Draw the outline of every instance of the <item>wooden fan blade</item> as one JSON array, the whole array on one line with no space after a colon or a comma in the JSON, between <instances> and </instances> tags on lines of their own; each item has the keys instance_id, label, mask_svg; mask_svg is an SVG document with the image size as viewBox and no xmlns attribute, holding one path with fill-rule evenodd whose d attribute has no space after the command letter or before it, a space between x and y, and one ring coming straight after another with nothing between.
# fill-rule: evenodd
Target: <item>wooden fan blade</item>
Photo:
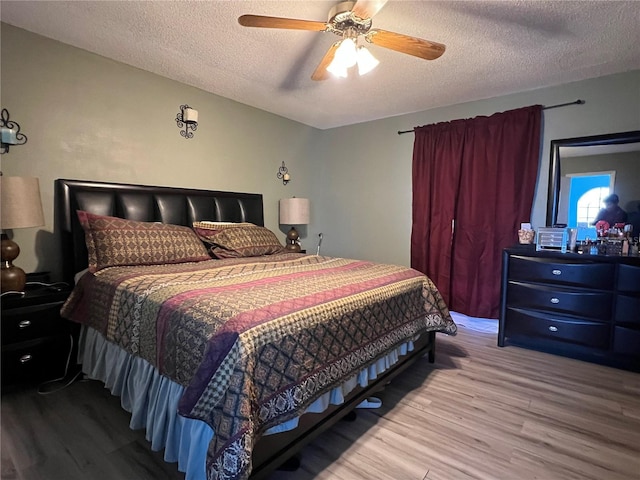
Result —
<instances>
[{"instance_id":1,"label":"wooden fan blade","mask_svg":"<svg viewBox=\"0 0 640 480\"><path fill-rule=\"evenodd\" d=\"M367 34L366 38L373 44L393 50L429 60L433 60L439 58L444 52L446 47L442 44L418 38L383 30L373 29Z\"/></svg>"},{"instance_id":2,"label":"wooden fan blade","mask_svg":"<svg viewBox=\"0 0 640 480\"><path fill-rule=\"evenodd\" d=\"M386 4L387 0L357 0L357 1L352 10L352 13L356 16L362 19L366 19L371 18Z\"/></svg>"},{"instance_id":3,"label":"wooden fan blade","mask_svg":"<svg viewBox=\"0 0 640 480\"><path fill-rule=\"evenodd\" d=\"M238 22L243 26L248 27L270 28L303 30L318 31L323 31L327 29L326 23L313 21L293 19L279 17L275 17L255 15L243 15L238 18Z\"/></svg>"},{"instance_id":4,"label":"wooden fan blade","mask_svg":"<svg viewBox=\"0 0 640 480\"><path fill-rule=\"evenodd\" d=\"M312 80L317 81L325 80L330 77L330 73L326 69L334 59L336 51L340 43L341 42L335 42L329 49L311 76Z\"/></svg>"}]
</instances>

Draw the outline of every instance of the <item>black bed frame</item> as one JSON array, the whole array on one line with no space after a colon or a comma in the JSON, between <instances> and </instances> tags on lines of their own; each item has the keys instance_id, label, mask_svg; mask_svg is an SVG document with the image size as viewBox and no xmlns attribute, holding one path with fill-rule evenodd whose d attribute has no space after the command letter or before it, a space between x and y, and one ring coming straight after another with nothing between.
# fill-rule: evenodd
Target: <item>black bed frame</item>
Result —
<instances>
[{"instance_id":1,"label":"black bed frame","mask_svg":"<svg viewBox=\"0 0 640 480\"><path fill-rule=\"evenodd\" d=\"M76 214L77 210L140 221L152 221L189 226L195 221L205 220L238 222L245 221L264 226L262 194L225 192L194 189L58 179L55 183L55 231L62 249L63 272L65 280L72 284L74 275L87 267L87 253L83 231ZM425 354L433 364L435 356L435 331L421 336L415 344L415 349L366 387L358 387L347 396L344 404L332 407L320 414L307 414L301 417L299 425L295 430L268 436L265 441L258 441L254 449L252 479L263 478L299 452L305 445L351 412L361 402L383 388L392 379Z\"/></svg>"}]
</instances>

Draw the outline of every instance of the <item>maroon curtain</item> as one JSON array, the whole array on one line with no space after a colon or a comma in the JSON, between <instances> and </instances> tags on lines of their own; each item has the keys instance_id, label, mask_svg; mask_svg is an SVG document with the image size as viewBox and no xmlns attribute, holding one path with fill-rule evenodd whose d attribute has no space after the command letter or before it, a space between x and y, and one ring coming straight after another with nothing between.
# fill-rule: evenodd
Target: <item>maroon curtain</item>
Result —
<instances>
[{"instance_id":1,"label":"maroon curtain","mask_svg":"<svg viewBox=\"0 0 640 480\"><path fill-rule=\"evenodd\" d=\"M425 273L433 280L452 310L472 316L498 318L500 288L501 250L516 243L519 224L530 220L539 159L541 120L542 107L538 105L484 117L443 123L416 128L413 161L413 218L411 244L411 266Z\"/></svg>"},{"instance_id":2,"label":"maroon curtain","mask_svg":"<svg viewBox=\"0 0 640 480\"><path fill-rule=\"evenodd\" d=\"M434 282L448 305L451 283L452 251L452 220L454 219L463 153L465 130L464 120L449 123L443 123L415 129L415 137L413 159L413 190L411 252L411 266L429 276Z\"/></svg>"}]
</instances>

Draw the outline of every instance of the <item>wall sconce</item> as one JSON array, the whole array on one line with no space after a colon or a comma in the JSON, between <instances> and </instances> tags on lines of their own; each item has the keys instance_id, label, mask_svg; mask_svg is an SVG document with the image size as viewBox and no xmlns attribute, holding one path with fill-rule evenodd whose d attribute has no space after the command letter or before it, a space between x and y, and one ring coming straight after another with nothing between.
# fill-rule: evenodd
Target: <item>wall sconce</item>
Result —
<instances>
[{"instance_id":1,"label":"wall sconce","mask_svg":"<svg viewBox=\"0 0 640 480\"><path fill-rule=\"evenodd\" d=\"M181 136L187 139L193 138L194 134L192 133L197 130L198 122L198 111L190 107L186 104L180 106L180 111L177 115L176 120L177 126L182 129L184 126L184 130L180 131Z\"/></svg>"},{"instance_id":2,"label":"wall sconce","mask_svg":"<svg viewBox=\"0 0 640 480\"><path fill-rule=\"evenodd\" d=\"M281 166L277 174L277 178L282 180L284 185L287 185L291 179L291 175L289 173L284 161L283 161Z\"/></svg>"},{"instance_id":3,"label":"wall sconce","mask_svg":"<svg viewBox=\"0 0 640 480\"><path fill-rule=\"evenodd\" d=\"M20 132L20 125L16 122L9 120L9 113L7 109L3 108L0 115L0 133L1 137L0 144L0 154L8 153L10 145L24 145L27 141L27 136Z\"/></svg>"}]
</instances>

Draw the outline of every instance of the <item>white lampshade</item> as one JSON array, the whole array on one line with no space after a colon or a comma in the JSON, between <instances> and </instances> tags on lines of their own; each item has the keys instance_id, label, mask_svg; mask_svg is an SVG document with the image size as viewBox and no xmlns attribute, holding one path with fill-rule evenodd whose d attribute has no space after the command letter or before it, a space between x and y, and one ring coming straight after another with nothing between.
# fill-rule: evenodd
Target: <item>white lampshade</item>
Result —
<instances>
[{"instance_id":1,"label":"white lampshade","mask_svg":"<svg viewBox=\"0 0 640 480\"><path fill-rule=\"evenodd\" d=\"M356 46L354 40L350 38L345 38L340 44L340 45L336 51L334 61L338 61L342 65L347 68L354 66L356 64L357 58Z\"/></svg>"},{"instance_id":2,"label":"white lampshade","mask_svg":"<svg viewBox=\"0 0 640 480\"><path fill-rule=\"evenodd\" d=\"M3 229L11 229L35 227L45 225L38 179L31 177L12 177L0 176L1 204L1 212L0 227Z\"/></svg>"},{"instance_id":3,"label":"white lampshade","mask_svg":"<svg viewBox=\"0 0 640 480\"><path fill-rule=\"evenodd\" d=\"M346 68L335 61L335 58L327 68L327 72L328 71L334 75L341 78L345 78L348 76L348 72Z\"/></svg>"},{"instance_id":4,"label":"white lampshade","mask_svg":"<svg viewBox=\"0 0 640 480\"><path fill-rule=\"evenodd\" d=\"M379 62L364 46L360 46L357 51L357 62L359 75L364 75L368 73L375 68L376 68Z\"/></svg>"},{"instance_id":5,"label":"white lampshade","mask_svg":"<svg viewBox=\"0 0 640 480\"><path fill-rule=\"evenodd\" d=\"M280 199L279 210L280 224L289 225L305 225L309 223L309 218L310 204L309 199L303 198L294 198Z\"/></svg>"},{"instance_id":6,"label":"white lampshade","mask_svg":"<svg viewBox=\"0 0 640 480\"><path fill-rule=\"evenodd\" d=\"M190 108L185 108L183 112L183 121L186 123L197 123L198 121L198 111L194 109Z\"/></svg>"},{"instance_id":7,"label":"white lampshade","mask_svg":"<svg viewBox=\"0 0 640 480\"><path fill-rule=\"evenodd\" d=\"M355 41L351 38L345 38L340 43L335 53L333 60L327 68L327 71L339 77L347 77L347 69L355 65L357 61L357 54Z\"/></svg>"}]
</instances>

